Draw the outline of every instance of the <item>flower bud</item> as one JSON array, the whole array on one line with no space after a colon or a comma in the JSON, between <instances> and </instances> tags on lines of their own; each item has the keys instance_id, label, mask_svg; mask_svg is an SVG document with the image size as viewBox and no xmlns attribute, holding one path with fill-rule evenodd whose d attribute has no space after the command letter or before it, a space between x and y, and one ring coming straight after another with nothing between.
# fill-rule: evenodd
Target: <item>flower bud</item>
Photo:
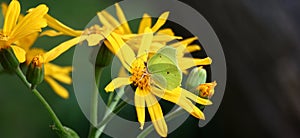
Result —
<instances>
[{"instance_id":1,"label":"flower bud","mask_svg":"<svg viewBox=\"0 0 300 138\"><path fill-rule=\"evenodd\" d=\"M186 89L192 92L197 95L198 95L198 90L195 90L195 88L201 84L205 83L207 78L207 74L206 70L201 67L197 67L195 68L190 72L188 77L186 81Z\"/></svg>"},{"instance_id":2,"label":"flower bud","mask_svg":"<svg viewBox=\"0 0 300 138\"><path fill-rule=\"evenodd\" d=\"M113 56L112 52L104 45L103 45L99 47L101 48L100 49L97 56L96 61L96 66L99 67L103 67L107 66L111 63Z\"/></svg>"},{"instance_id":3,"label":"flower bud","mask_svg":"<svg viewBox=\"0 0 300 138\"><path fill-rule=\"evenodd\" d=\"M211 97L214 93L214 88L217 84L215 80L214 82L201 84L197 87L197 90L199 90L199 94L201 98L205 98L207 99L211 98Z\"/></svg>"},{"instance_id":4,"label":"flower bud","mask_svg":"<svg viewBox=\"0 0 300 138\"><path fill-rule=\"evenodd\" d=\"M43 81L44 77L44 66L42 56L38 55L39 56L34 57L29 65L28 69L26 73L26 78L28 82L32 84L32 89L33 89L39 84Z\"/></svg>"},{"instance_id":5,"label":"flower bud","mask_svg":"<svg viewBox=\"0 0 300 138\"><path fill-rule=\"evenodd\" d=\"M1 64L5 70L12 71L14 71L19 65L20 64L17 58L14 53L12 48L10 46L9 48L5 48L0 50L0 60Z\"/></svg>"}]
</instances>

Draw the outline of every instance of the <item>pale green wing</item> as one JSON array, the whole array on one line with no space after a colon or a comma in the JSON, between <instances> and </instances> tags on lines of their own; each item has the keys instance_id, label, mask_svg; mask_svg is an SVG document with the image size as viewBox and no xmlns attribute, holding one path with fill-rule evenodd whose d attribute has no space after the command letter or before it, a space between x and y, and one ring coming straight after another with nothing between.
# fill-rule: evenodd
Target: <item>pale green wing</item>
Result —
<instances>
[{"instance_id":1,"label":"pale green wing","mask_svg":"<svg viewBox=\"0 0 300 138\"><path fill-rule=\"evenodd\" d=\"M161 63L159 64L149 65L148 68L148 70L150 74L155 76L154 78L159 81L161 82L157 82L162 85L165 83L161 80L166 80L166 86L165 88L169 90L171 90L181 85L182 78L182 74L180 70L176 65L172 64L165 63ZM164 79L160 79L163 78L165 78Z\"/></svg>"},{"instance_id":2,"label":"pale green wing","mask_svg":"<svg viewBox=\"0 0 300 138\"><path fill-rule=\"evenodd\" d=\"M176 57L176 52L177 52L175 48L168 46L166 46L157 51L157 53L152 56L147 63L150 66L156 64L166 63L171 64L175 64L176 66L178 65Z\"/></svg>"}]
</instances>

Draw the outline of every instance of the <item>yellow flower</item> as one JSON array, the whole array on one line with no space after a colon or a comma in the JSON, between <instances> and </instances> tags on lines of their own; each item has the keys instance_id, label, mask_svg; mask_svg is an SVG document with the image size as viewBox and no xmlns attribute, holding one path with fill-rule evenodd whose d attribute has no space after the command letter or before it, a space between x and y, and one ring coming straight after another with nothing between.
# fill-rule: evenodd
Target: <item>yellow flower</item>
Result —
<instances>
[{"instance_id":1,"label":"yellow flower","mask_svg":"<svg viewBox=\"0 0 300 138\"><path fill-rule=\"evenodd\" d=\"M140 23L139 28L138 34L134 34L131 29L125 16L121 8L117 2L115 5L118 19L114 18L113 16L104 10L97 13L99 20L102 24L102 27L96 24L88 28L83 31L73 29L65 25L48 14L45 17L49 26L55 30L48 30L44 31L41 35L53 36L66 35L70 36L77 37L81 36L82 41L87 40L89 46L93 46L97 45L100 41L104 40L104 42L109 49L114 53L115 53L112 49L110 42L106 40L112 32L122 35L122 38L124 41L136 39L136 40L131 42L140 43L139 38L140 40L141 35L137 35L143 32L146 27L150 27L153 32L158 32L154 36L153 41L155 42L152 44L160 44L164 45L167 42L176 39L182 39L182 37L175 36L172 30L168 28L159 30L165 23L168 17L169 13L170 12L166 12L162 14L154 25L152 27L152 19L148 14L144 14L143 18ZM132 47L136 50L137 48Z\"/></svg>"},{"instance_id":2,"label":"yellow flower","mask_svg":"<svg viewBox=\"0 0 300 138\"><path fill-rule=\"evenodd\" d=\"M156 85L152 83L153 81L151 75L147 71L147 67L145 64L148 60L148 50L150 49L153 37L152 29L147 27L142 38L140 47L136 54L128 44L124 42L120 35L113 33L111 35L108 39L112 45L117 57L119 58L122 64L131 75L126 77L119 77L115 78L105 87L105 91L109 92L113 92L114 90L123 86L132 84L136 86L136 89L134 99L138 120L140 124L140 128L143 129L144 124L145 120L145 107L147 107L149 113L154 127L159 135L166 138L168 132L166 123L164 119L163 114L161 107L156 98L156 96L172 102L180 106L192 115L200 119L205 119L204 115L191 101L191 100L200 104L204 105L208 105L212 104L210 100L204 99L199 97L184 89L179 86L172 90L163 89Z\"/></svg>"},{"instance_id":3,"label":"yellow flower","mask_svg":"<svg viewBox=\"0 0 300 138\"><path fill-rule=\"evenodd\" d=\"M4 23L2 31L0 33L0 50L3 49L12 48L16 57L21 63L25 61L25 50L15 45L15 42L27 36L40 31L42 30L40 29L47 26L46 20L42 17L48 12L48 8L47 6L42 4L33 9L29 11L30 12L21 19L23 20L18 20L20 15L20 3L16 0L12 0L8 7L2 10L5 15ZM4 3L1 7L5 7Z\"/></svg>"},{"instance_id":4,"label":"yellow flower","mask_svg":"<svg viewBox=\"0 0 300 138\"><path fill-rule=\"evenodd\" d=\"M199 90L199 93L200 97L207 98L211 98L211 97L214 93L214 88L217 84L215 80L214 82L201 84L197 87L197 90Z\"/></svg>"},{"instance_id":5,"label":"yellow flower","mask_svg":"<svg viewBox=\"0 0 300 138\"><path fill-rule=\"evenodd\" d=\"M54 80L67 84L71 84L72 82L72 80L70 76L69 75L72 70L72 68L71 66L61 67L57 65L47 62L43 61L44 57L43 55L46 53L43 49L37 48L32 48L28 50L26 56L26 64L29 65L32 60L35 59L37 63L36 62L37 65L35 66L40 66L44 64L44 71L45 69L44 76L44 80L49 84L56 94L57 94L63 98L65 98L65 99L69 97L69 94L67 90Z\"/></svg>"},{"instance_id":6,"label":"yellow flower","mask_svg":"<svg viewBox=\"0 0 300 138\"><path fill-rule=\"evenodd\" d=\"M169 28L164 29L160 29L166 22L170 12L165 12L160 15L158 19L154 25L152 25L152 18L148 14L144 14L140 22L138 32L137 34L131 33L132 32L127 22L124 14L120 6L116 3L115 5L117 14L119 21L111 15L104 10L98 13L97 14L100 20L104 27L109 28L107 32L111 32L116 33L121 36L123 40L127 43L132 46L131 48L136 52L140 47L140 45L144 45L141 42L145 28L151 28L151 31L155 33L152 40L150 48L148 50L149 54L153 54L159 49L166 45L169 42L176 39L181 39L183 37L175 36L173 31ZM192 66L199 65L209 65L213 61L209 57L202 59L195 58L191 57L184 57L184 54L200 50L200 46L191 43L198 39L196 37L193 37L177 42L169 44L177 49L178 53L176 58L179 58L179 66L181 70L185 73L187 73L187 69L191 68ZM104 34L107 40L104 41L107 47L114 53L113 47L111 42L109 41L111 38L110 34Z\"/></svg>"}]
</instances>

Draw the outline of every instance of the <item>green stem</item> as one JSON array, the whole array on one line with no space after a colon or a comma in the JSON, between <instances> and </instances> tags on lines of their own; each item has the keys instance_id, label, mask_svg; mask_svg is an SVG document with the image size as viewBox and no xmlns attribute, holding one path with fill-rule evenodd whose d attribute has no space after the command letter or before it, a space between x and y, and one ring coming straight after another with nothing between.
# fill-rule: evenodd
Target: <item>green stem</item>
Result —
<instances>
[{"instance_id":1,"label":"green stem","mask_svg":"<svg viewBox=\"0 0 300 138\"><path fill-rule=\"evenodd\" d=\"M112 91L109 95L108 101L107 104L108 108L110 106L113 100L114 94Z\"/></svg>"},{"instance_id":2,"label":"green stem","mask_svg":"<svg viewBox=\"0 0 300 138\"><path fill-rule=\"evenodd\" d=\"M168 122L177 117L183 114L184 113L186 112L180 107L179 106L176 110L169 114L165 116L166 123L167 122ZM150 125L140 133L137 137L138 138L144 138L150 134L154 129L154 127L152 123L151 125Z\"/></svg>"},{"instance_id":3,"label":"green stem","mask_svg":"<svg viewBox=\"0 0 300 138\"><path fill-rule=\"evenodd\" d=\"M55 123L55 127L63 133L67 134L67 133L64 128L62 124L51 107L39 92L37 89L32 89L33 94L36 96L47 110L49 112L50 116L54 122ZM31 84L27 82L25 75L23 73L19 67L16 69L16 73L17 75L28 88L32 87L31 86Z\"/></svg>"},{"instance_id":4,"label":"green stem","mask_svg":"<svg viewBox=\"0 0 300 138\"><path fill-rule=\"evenodd\" d=\"M124 92L125 86L124 86L120 88L119 93L119 94L115 96L114 100L107 101L111 104L108 105L108 109L106 111L102 121L101 122L97 127L98 128L99 128L96 133L96 136L99 137L102 133L106 126L108 121L110 121L114 115L122 109L126 104L126 101L122 101L117 107L117 105L121 99L122 96L124 95L125 91ZM122 104L124 104L125 102L125 105Z\"/></svg>"},{"instance_id":5,"label":"green stem","mask_svg":"<svg viewBox=\"0 0 300 138\"><path fill-rule=\"evenodd\" d=\"M96 138L95 133L96 135L97 128L93 125L97 125L98 123L98 95L99 93L98 86L93 93L92 92L91 99L91 112L90 110L91 116L91 122L89 134L89 138ZM95 72L96 82L96 86L100 85L99 84L101 76L103 69L102 67L96 67Z\"/></svg>"}]
</instances>

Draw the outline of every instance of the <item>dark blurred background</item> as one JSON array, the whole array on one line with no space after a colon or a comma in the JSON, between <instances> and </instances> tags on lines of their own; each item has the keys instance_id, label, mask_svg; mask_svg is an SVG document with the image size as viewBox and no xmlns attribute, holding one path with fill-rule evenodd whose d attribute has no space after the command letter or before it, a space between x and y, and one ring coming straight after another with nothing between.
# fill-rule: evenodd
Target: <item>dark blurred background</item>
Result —
<instances>
[{"instance_id":1,"label":"dark blurred background","mask_svg":"<svg viewBox=\"0 0 300 138\"><path fill-rule=\"evenodd\" d=\"M300 137L300 96L299 92L300 86L300 44L299 39L300 28L298 25L300 22L300 1L294 0L229 0L225 1L215 0L206 1L196 0L186 0L185 3L196 9L206 18L213 28L220 40L226 57L227 65L227 85L223 101L217 113L210 123L203 128L198 128L198 121L191 117L179 128L174 132L169 135L169 137L292 137ZM33 95L23 85L19 79L15 76L0 74L0 137L56 137L56 134L50 130L49 126L52 122L47 112ZM86 1L82 0L64 1L51 1L41 2L37 0L30 1L21 1L22 9L23 14L29 8L41 3L47 4L50 9L49 13L73 28L80 29L84 28L90 19L94 17L96 12L114 3L114 1L104 0L96 0ZM78 105L73 91L72 86L64 85L70 92L70 99L64 100L53 93L48 84L44 83L39 88L61 119L63 123L77 131L81 137L86 137L88 132L89 125ZM68 39L68 37L60 37L56 39L50 39L47 37L41 37L34 46L38 47L42 47L47 50L63 41ZM72 59L73 49L72 49L53 62L61 65L71 65Z\"/></svg>"}]
</instances>

